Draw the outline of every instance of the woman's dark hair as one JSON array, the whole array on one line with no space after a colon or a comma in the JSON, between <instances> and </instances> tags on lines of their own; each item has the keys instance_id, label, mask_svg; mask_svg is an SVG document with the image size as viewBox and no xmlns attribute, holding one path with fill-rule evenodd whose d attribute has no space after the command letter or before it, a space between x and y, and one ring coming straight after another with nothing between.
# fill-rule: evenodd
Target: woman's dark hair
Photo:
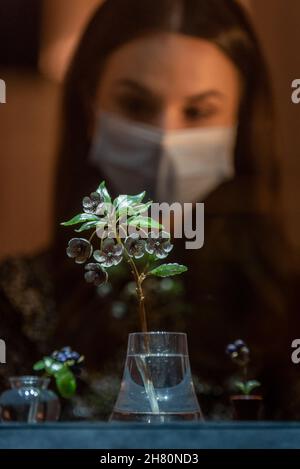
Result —
<instances>
[{"instance_id":1,"label":"woman's dark hair","mask_svg":"<svg viewBox=\"0 0 300 469\"><path fill-rule=\"evenodd\" d=\"M93 105L102 70L106 60L112 52L127 42L144 35L165 32L173 32L206 39L218 46L232 61L241 73L244 91L240 108L239 125L235 159L238 188L246 193L251 205L257 201L260 188L264 187L266 194L272 194L276 189L276 166L274 157L272 104L270 86L263 58L256 37L244 11L235 0L107 0L95 12L82 37L71 63L66 77L63 104L63 129L57 169L55 213L55 223L57 248L56 252L60 258L64 246L63 240L66 233L58 223L72 216L79 210L81 198L97 187L102 175L86 162L91 141L89 130L93 119Z\"/></svg>"}]
</instances>

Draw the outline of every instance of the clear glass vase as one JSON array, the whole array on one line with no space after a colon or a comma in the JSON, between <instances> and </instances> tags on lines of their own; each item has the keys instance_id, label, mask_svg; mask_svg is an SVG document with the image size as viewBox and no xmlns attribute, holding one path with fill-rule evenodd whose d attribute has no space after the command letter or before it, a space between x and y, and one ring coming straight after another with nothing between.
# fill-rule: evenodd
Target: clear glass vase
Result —
<instances>
[{"instance_id":1,"label":"clear glass vase","mask_svg":"<svg viewBox=\"0 0 300 469\"><path fill-rule=\"evenodd\" d=\"M0 397L0 412L1 420L7 422L20 422L35 423L49 421L55 421L59 418L61 406L58 396L52 391L47 389L50 382L50 378L45 378L34 376L22 376L18 377L13 377L9 378L11 389L3 392Z\"/></svg>"},{"instance_id":2,"label":"clear glass vase","mask_svg":"<svg viewBox=\"0 0 300 469\"><path fill-rule=\"evenodd\" d=\"M202 419L202 415L195 392L192 379L187 344L187 337L185 333L162 332L151 332L147 333L135 333L129 334L127 354L120 391L111 416L110 421L136 421L148 423L161 423L186 420L187 421Z\"/></svg>"}]
</instances>

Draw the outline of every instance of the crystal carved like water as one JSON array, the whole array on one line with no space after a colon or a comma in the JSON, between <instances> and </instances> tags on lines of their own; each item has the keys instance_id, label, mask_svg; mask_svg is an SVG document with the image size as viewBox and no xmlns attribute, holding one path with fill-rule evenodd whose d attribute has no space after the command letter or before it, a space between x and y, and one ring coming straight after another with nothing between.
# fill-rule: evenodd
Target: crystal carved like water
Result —
<instances>
[{"instance_id":1,"label":"crystal carved like water","mask_svg":"<svg viewBox=\"0 0 300 469\"><path fill-rule=\"evenodd\" d=\"M190 368L188 355L179 354L133 354L127 356L121 388L111 419L114 420L151 422L158 423L185 420L197 420L201 418L201 411L195 393Z\"/></svg>"}]
</instances>

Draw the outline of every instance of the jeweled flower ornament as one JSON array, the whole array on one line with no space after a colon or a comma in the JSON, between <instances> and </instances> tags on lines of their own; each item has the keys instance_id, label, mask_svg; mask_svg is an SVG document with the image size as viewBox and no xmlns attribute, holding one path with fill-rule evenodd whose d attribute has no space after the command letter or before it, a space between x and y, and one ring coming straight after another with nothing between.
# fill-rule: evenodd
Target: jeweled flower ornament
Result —
<instances>
[{"instance_id":1,"label":"jeweled flower ornament","mask_svg":"<svg viewBox=\"0 0 300 469\"><path fill-rule=\"evenodd\" d=\"M261 386L260 382L256 380L249 380L248 375L248 367L250 360L250 349L243 340L238 339L234 342L227 345L226 349L226 353L230 358L234 364L238 366L241 372L241 379L234 382L235 388L243 394L246 395L250 395L253 390Z\"/></svg>"},{"instance_id":2,"label":"jeweled flower ornament","mask_svg":"<svg viewBox=\"0 0 300 469\"><path fill-rule=\"evenodd\" d=\"M33 369L36 371L42 372L46 376L53 377L60 395L65 398L70 398L75 394L77 385L76 382L76 377L80 375L84 360L84 356L80 355L77 351L72 350L68 345L59 350L55 350L50 356L46 356L34 364Z\"/></svg>"},{"instance_id":3,"label":"jeweled flower ornament","mask_svg":"<svg viewBox=\"0 0 300 469\"><path fill-rule=\"evenodd\" d=\"M74 231L78 233L91 232L89 238L78 237L72 238L69 242L66 250L68 257L72 258L78 264L85 264L84 279L97 287L109 280L109 269L123 262L127 263L133 276L136 286L136 290L139 302L139 311L142 331L147 333L147 322L143 289L143 283L149 276L166 277L181 274L187 270L186 266L175 263L158 265L158 262L166 258L173 249L169 233L165 231L164 227L152 218L146 215L153 202L144 202L145 192L135 195L120 195L112 200L103 180L95 192L83 198L82 203L82 212L68 221L60 223L64 226L81 225Z\"/></svg>"}]
</instances>

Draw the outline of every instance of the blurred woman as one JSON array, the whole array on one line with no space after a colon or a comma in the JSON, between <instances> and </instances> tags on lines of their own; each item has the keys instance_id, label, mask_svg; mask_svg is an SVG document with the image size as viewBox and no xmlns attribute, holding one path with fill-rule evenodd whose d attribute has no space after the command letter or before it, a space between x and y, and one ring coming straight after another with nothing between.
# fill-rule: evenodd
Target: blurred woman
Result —
<instances>
[{"instance_id":1,"label":"blurred woman","mask_svg":"<svg viewBox=\"0 0 300 469\"><path fill-rule=\"evenodd\" d=\"M298 324L293 316L293 281L289 253L273 213L279 191L270 85L258 42L243 10L234 0L107 0L93 16L82 37L67 74L63 104L62 141L58 159L55 212L55 238L50 250L31 259L12 259L3 264L1 275L4 337L9 337L8 348L12 356L7 373L27 371L30 363L43 352L69 344L85 355L92 387L97 397L89 398L92 415L108 415L114 398L112 382L118 387L128 332L138 329L135 301L131 299L129 278L121 271L116 272L112 288L96 289L84 283L81 269L66 258L65 249L71 232L58 225L78 212L82 198L96 188L101 180L105 180L113 195L136 193L146 189L150 197L157 201L205 202L205 245L198 251L185 251L183 240L175 240L174 259L189 266L189 272L179 281L149 281L146 287L149 304L149 328L187 331L192 369L200 384L198 389L204 413L210 418L230 418L226 392L227 382L233 371L224 352L227 343L241 337L251 345L255 375L263 384L266 418L297 418L300 414L300 404L297 399L297 380L290 360L291 328Z\"/></svg>"}]
</instances>

